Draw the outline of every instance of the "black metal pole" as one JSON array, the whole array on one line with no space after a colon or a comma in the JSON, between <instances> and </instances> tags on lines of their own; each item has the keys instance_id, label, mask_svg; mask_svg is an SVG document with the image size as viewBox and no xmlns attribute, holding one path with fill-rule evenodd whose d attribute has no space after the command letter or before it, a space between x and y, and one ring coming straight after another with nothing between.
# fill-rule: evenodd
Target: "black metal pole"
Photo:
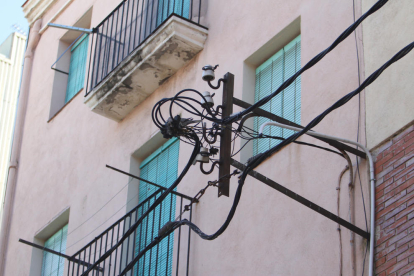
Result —
<instances>
[{"instance_id":1,"label":"black metal pole","mask_svg":"<svg viewBox=\"0 0 414 276\"><path fill-rule=\"evenodd\" d=\"M171 241L172 243L173 246L173 239L172 242L171 240L175 236L170 234L167 239L167 251L166 268L166 272L165 274L166 276L169 275L168 272L170 252L170 243ZM173 197L172 195L168 195L170 196L170 204L169 217L169 221L173 221L174 220L172 217L172 210L173 206L176 207L173 204ZM173 248L171 248L171 251L173 251ZM171 270L171 274L172 276L172 272ZM171 262L172 264L172 259Z\"/></svg>"},{"instance_id":2,"label":"black metal pole","mask_svg":"<svg viewBox=\"0 0 414 276\"><path fill-rule=\"evenodd\" d=\"M118 65L120 63L119 58L119 53L122 41L122 29L124 16L125 8L125 1L123 1L122 4L122 14L120 23L119 38L120 38L119 40L120 42L116 57L116 65ZM118 18L119 20L119 16L118 14ZM124 42L125 44L125 40L124 38Z\"/></svg>"},{"instance_id":3,"label":"black metal pole","mask_svg":"<svg viewBox=\"0 0 414 276\"><path fill-rule=\"evenodd\" d=\"M179 268L179 263L180 251L180 247L181 231L181 227L180 225L178 232L177 253L177 257L176 272L176 276L178 276ZM180 221L182 218L182 212L183 198L181 198L180 201Z\"/></svg>"},{"instance_id":4,"label":"black metal pole","mask_svg":"<svg viewBox=\"0 0 414 276\"><path fill-rule=\"evenodd\" d=\"M112 253L109 258L109 263L108 274L109 276L111 272L112 258ZM114 228L112 228L111 235L111 243L110 248L112 248L113 244L114 232Z\"/></svg>"},{"instance_id":5,"label":"black metal pole","mask_svg":"<svg viewBox=\"0 0 414 276\"><path fill-rule=\"evenodd\" d=\"M134 16L133 18L133 13L135 4L135 0L132 0L131 18L130 21L130 32L129 36L128 45L127 55L131 54L130 53L130 47L132 35L132 27Z\"/></svg>"},{"instance_id":6,"label":"black metal pole","mask_svg":"<svg viewBox=\"0 0 414 276\"><path fill-rule=\"evenodd\" d=\"M152 223L151 232L151 236L150 240L152 241L154 237L155 233L154 231L155 225L155 216L156 210L155 208L153 212ZM149 266L148 271L151 272L152 261L152 257L153 249L152 247L149 251Z\"/></svg>"},{"instance_id":7,"label":"black metal pole","mask_svg":"<svg viewBox=\"0 0 414 276\"><path fill-rule=\"evenodd\" d=\"M257 172L253 170L248 174L251 176L280 192L300 203L322 215L335 222L354 232L364 238L369 240L370 234L354 225L343 219L337 216L323 208L301 196L288 189L272 180ZM245 166L239 162L231 158L231 165L235 167L240 170L244 170Z\"/></svg>"},{"instance_id":8,"label":"black metal pole","mask_svg":"<svg viewBox=\"0 0 414 276\"><path fill-rule=\"evenodd\" d=\"M105 38L103 45L104 43L104 47L101 43L101 47L105 48L103 50L102 64L101 67L102 67L101 74L102 79L104 78L105 74L105 69L107 45L108 40L107 36L108 34L108 30L109 20L103 24L102 31L102 36L104 40ZM106 26L105 35L103 35L105 24Z\"/></svg>"},{"instance_id":9,"label":"black metal pole","mask_svg":"<svg viewBox=\"0 0 414 276\"><path fill-rule=\"evenodd\" d=\"M79 259L81 259L81 254L83 251L83 261L86 261L86 256L87 248L86 248L80 253L79 254ZM89 248L89 256L88 263L90 263L91 251L91 249L92 243ZM82 269L82 274L85 270L85 267L83 264Z\"/></svg>"},{"instance_id":10,"label":"black metal pole","mask_svg":"<svg viewBox=\"0 0 414 276\"><path fill-rule=\"evenodd\" d=\"M189 233L188 234L188 240L187 257L187 263L186 276L190 275L189 274L189 268L190 252L191 235L191 231L192 230L188 229ZM191 204L190 209L190 215L189 219L191 223L192 221L192 211L193 207Z\"/></svg>"},{"instance_id":11,"label":"black metal pole","mask_svg":"<svg viewBox=\"0 0 414 276\"><path fill-rule=\"evenodd\" d=\"M201 1L203 0L199 0L199 5L198 20L198 24L200 24L201 10L201 3L202 5Z\"/></svg>"},{"instance_id":12,"label":"black metal pole","mask_svg":"<svg viewBox=\"0 0 414 276\"><path fill-rule=\"evenodd\" d=\"M137 228L136 228L133 233L132 249L131 258L133 259L135 256L135 252L136 236ZM135 215L134 224L137 221L138 217L138 212L139 208L136 208ZM133 269L132 270L133 272Z\"/></svg>"},{"instance_id":13,"label":"black metal pole","mask_svg":"<svg viewBox=\"0 0 414 276\"><path fill-rule=\"evenodd\" d=\"M127 239L126 254L126 258L125 256L126 261L126 265L128 265L128 257L130 241L130 236L132 235L129 235ZM129 221L128 230L131 227L132 213L129 217Z\"/></svg>"},{"instance_id":14,"label":"black metal pole","mask_svg":"<svg viewBox=\"0 0 414 276\"><path fill-rule=\"evenodd\" d=\"M97 238L95 243L94 250L94 257L93 262L95 265L96 253L96 249L98 241Z\"/></svg>"},{"instance_id":15,"label":"black metal pole","mask_svg":"<svg viewBox=\"0 0 414 276\"><path fill-rule=\"evenodd\" d=\"M128 50L126 43L127 43L127 36L128 22L128 18L130 2L128 0L127 6L127 10L125 19L125 23L124 38L124 47L122 53L122 60L120 61L124 60L125 56L125 50Z\"/></svg>"},{"instance_id":16,"label":"black metal pole","mask_svg":"<svg viewBox=\"0 0 414 276\"><path fill-rule=\"evenodd\" d=\"M156 250L156 262L155 271L154 275L159 275L157 274L158 270L158 266L159 252L159 244L160 246L159 242L156 247L157 247ZM158 224L157 228L158 230L162 227L161 223L162 217L162 201L160 204L159 213Z\"/></svg>"},{"instance_id":17,"label":"black metal pole","mask_svg":"<svg viewBox=\"0 0 414 276\"><path fill-rule=\"evenodd\" d=\"M114 275L116 275L117 258L117 253L118 249L117 247L115 251L114 262ZM118 242L119 238L120 226L120 222L118 225L117 236L116 243Z\"/></svg>"},{"instance_id":18,"label":"black metal pole","mask_svg":"<svg viewBox=\"0 0 414 276\"><path fill-rule=\"evenodd\" d=\"M229 177L224 177L230 174L231 142L232 128L231 130L231 125L222 125L220 144L220 149L219 178L220 179L218 186L218 195L219 197L223 195L229 197L229 192L230 190L229 185L230 181ZM230 116L233 112L233 104L234 82L234 75L228 72L224 77L223 93L222 97L222 110L223 108L222 117L224 118Z\"/></svg>"},{"instance_id":19,"label":"black metal pole","mask_svg":"<svg viewBox=\"0 0 414 276\"><path fill-rule=\"evenodd\" d=\"M99 66L101 58L100 59L101 53L103 33L103 24L101 27L97 29L97 41L99 38L99 43L98 52L97 56L95 51L95 57L99 58L97 60L96 72L95 77L97 82L98 82L99 76ZM101 29L102 26L102 32L98 31ZM96 44L97 47L98 43L98 41ZM102 75L101 78L102 80Z\"/></svg>"},{"instance_id":20,"label":"black metal pole","mask_svg":"<svg viewBox=\"0 0 414 276\"><path fill-rule=\"evenodd\" d=\"M141 11L141 20L139 32L138 42L138 46L141 42L141 35L143 18L144 16L143 17L144 13L144 4L145 0L142 0Z\"/></svg>"}]
</instances>

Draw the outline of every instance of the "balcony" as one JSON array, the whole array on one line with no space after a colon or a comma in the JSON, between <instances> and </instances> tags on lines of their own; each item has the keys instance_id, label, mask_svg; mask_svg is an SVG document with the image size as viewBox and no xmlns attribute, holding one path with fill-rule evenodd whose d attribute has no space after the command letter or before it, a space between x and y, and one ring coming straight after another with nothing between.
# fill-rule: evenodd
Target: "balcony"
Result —
<instances>
[{"instance_id":1,"label":"balcony","mask_svg":"<svg viewBox=\"0 0 414 276\"><path fill-rule=\"evenodd\" d=\"M207 29L200 25L201 0L125 0L96 27L92 37L85 104L96 113L116 121L120 121L182 67L186 65L195 55L203 49L207 34Z\"/></svg>"},{"instance_id":2,"label":"balcony","mask_svg":"<svg viewBox=\"0 0 414 276\"><path fill-rule=\"evenodd\" d=\"M128 275L188 275L190 258L190 230L179 228L177 232L172 233L140 257L137 257L138 253L150 244L158 235L160 229L169 221L174 221L177 214L181 214L179 218L191 221L192 215L192 208L187 212L183 213L185 204L190 202L187 198L173 194L169 195L153 210L145 216L146 212L161 194L163 190L159 189L91 241L66 260L65 265L68 276L94 275L115 276L124 273ZM125 268L134 261L132 269ZM181 208L176 211L175 206ZM88 274L88 268L92 273Z\"/></svg>"}]
</instances>

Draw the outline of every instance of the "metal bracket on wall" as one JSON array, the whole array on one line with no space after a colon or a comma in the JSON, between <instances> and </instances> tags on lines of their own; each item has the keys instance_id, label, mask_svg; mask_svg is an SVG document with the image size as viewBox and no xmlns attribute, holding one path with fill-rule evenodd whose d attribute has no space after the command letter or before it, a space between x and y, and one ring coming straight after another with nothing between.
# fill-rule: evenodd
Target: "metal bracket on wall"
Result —
<instances>
[{"instance_id":1,"label":"metal bracket on wall","mask_svg":"<svg viewBox=\"0 0 414 276\"><path fill-rule=\"evenodd\" d=\"M46 24L50 27L53 27L63 29L74 31L76 31L84 33L93 33L94 31L93 29L89 29L77 27L64 25L52 23L50 23Z\"/></svg>"},{"instance_id":2,"label":"metal bracket on wall","mask_svg":"<svg viewBox=\"0 0 414 276\"><path fill-rule=\"evenodd\" d=\"M218 187L218 195L219 197L223 195L229 197L229 186L230 180L226 176L230 174L231 144L232 124L222 126L222 130L220 144L219 182ZM222 118L230 116L233 112L233 104L246 109L252 105L234 97L234 75L228 72L223 79L223 85L222 106L223 110L222 114ZM257 116L265 117L271 120L284 124L301 128L304 128L302 126L264 110L256 107L251 113L247 115L241 120L239 130L241 128L245 120L252 117ZM347 151L360 157L366 159L366 154L359 150L337 141L331 139L318 137L313 137L325 142L337 149ZM308 134L311 135L310 131Z\"/></svg>"},{"instance_id":3,"label":"metal bracket on wall","mask_svg":"<svg viewBox=\"0 0 414 276\"><path fill-rule=\"evenodd\" d=\"M369 240L370 234L356 226L341 218L323 208L316 204L297 194L274 181L259 173L253 170L249 174L249 175L262 182L272 188L282 193L298 202L311 209L333 221L352 231L357 234L366 239ZM231 165L242 171L245 169L245 166L239 162L231 158Z\"/></svg>"},{"instance_id":4,"label":"metal bracket on wall","mask_svg":"<svg viewBox=\"0 0 414 276\"><path fill-rule=\"evenodd\" d=\"M54 68L53 66L57 64L58 62L73 45L83 36L83 33L77 37L65 50L52 65L51 68L52 69L56 71L64 74L69 75L69 73L67 72L65 72L59 69Z\"/></svg>"},{"instance_id":5,"label":"metal bracket on wall","mask_svg":"<svg viewBox=\"0 0 414 276\"><path fill-rule=\"evenodd\" d=\"M225 176L230 175L231 142L232 128L232 124L227 125L223 125L222 130L220 142L219 176L218 191L218 195L219 197L223 195L229 197L230 185L230 179ZM233 104L234 82L234 75L228 72L224 77L222 103L223 112L222 113L222 118L230 116L233 112Z\"/></svg>"}]
</instances>

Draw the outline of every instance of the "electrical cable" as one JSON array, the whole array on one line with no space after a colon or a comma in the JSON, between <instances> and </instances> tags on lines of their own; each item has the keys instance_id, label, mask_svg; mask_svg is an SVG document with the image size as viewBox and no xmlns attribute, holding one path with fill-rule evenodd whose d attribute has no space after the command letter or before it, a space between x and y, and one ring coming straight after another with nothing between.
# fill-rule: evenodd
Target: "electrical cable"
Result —
<instances>
[{"instance_id":1,"label":"electrical cable","mask_svg":"<svg viewBox=\"0 0 414 276\"><path fill-rule=\"evenodd\" d=\"M382 73L386 69L391 65L409 53L414 47L414 41L401 50L383 65L373 73L356 89L343 97L315 118L305 127L300 131L290 136L274 147L261 154L257 155L250 161L241 175L232 206L226 219L222 226L214 233L210 235L206 234L195 224L185 219L180 221L171 222L166 225L161 234L157 237L141 251L137 255L126 267L120 275L123 275L134 266L137 261L149 250L159 243L162 239L170 234L182 225L186 225L203 239L208 240L214 240L226 230L234 216L236 210L241 197L243 187L248 173L273 154L292 142L304 134L319 123L330 113L350 101L353 97L357 95L366 87L376 80ZM128 230L129 231L135 227L135 225Z\"/></svg>"},{"instance_id":2,"label":"electrical cable","mask_svg":"<svg viewBox=\"0 0 414 276\"><path fill-rule=\"evenodd\" d=\"M368 249L368 247L367 245L365 252L363 262L362 276L364 275L365 265L366 257Z\"/></svg>"},{"instance_id":3,"label":"electrical cable","mask_svg":"<svg viewBox=\"0 0 414 276\"><path fill-rule=\"evenodd\" d=\"M325 147L320 146L310 143L298 141L293 141L293 143L301 145L305 145L307 146L316 148L324 150L338 155L342 157L343 157L343 154L339 152L335 151ZM263 138L269 138L281 140L285 140L286 139L282 137L272 136L263 135ZM259 136L258 138L260 138Z\"/></svg>"},{"instance_id":4,"label":"electrical cable","mask_svg":"<svg viewBox=\"0 0 414 276\"><path fill-rule=\"evenodd\" d=\"M268 96L263 98L248 108L238 113L234 114L227 118L222 122L225 124L229 124L239 120L245 115L257 108L264 105L281 92L296 80L296 78L316 64L339 44L349 36L366 18L377 11L389 1L387 0L379 0L364 14L356 21L343 32L330 46L310 60L309 62L291 77L284 82L278 89Z\"/></svg>"},{"instance_id":5,"label":"electrical cable","mask_svg":"<svg viewBox=\"0 0 414 276\"><path fill-rule=\"evenodd\" d=\"M350 100L379 77L386 68L406 55L414 48L414 42L405 47L401 50L382 66L368 77L357 89L347 94L318 116L313 119L305 128L289 137L276 146L259 155L248 164L241 175L232 206L226 220L220 228L214 233L210 235L206 234L200 230L200 228L193 223L185 219L177 222L172 222L167 231L155 239L143 250L136 257L133 262L132 261L123 272L127 271L128 266L130 268L134 265L134 261L137 260L147 251L156 245L164 237L168 235L182 225L186 225L203 239L208 240L214 240L225 231L233 218L242 194L242 190L247 174L271 155L298 138L315 126L331 112L347 103Z\"/></svg>"},{"instance_id":6,"label":"electrical cable","mask_svg":"<svg viewBox=\"0 0 414 276\"><path fill-rule=\"evenodd\" d=\"M232 157L236 155L238 153L245 147L247 143L251 141L251 140L264 138L280 140L284 140L285 138L277 136L263 135L259 137L258 135L255 136L251 138L245 138L239 135L239 137L240 137L245 140L248 140L237 152L233 154L233 149L231 156ZM310 143L298 141L294 141L294 143L301 145L304 145L320 149L333 153L334 153L342 157L343 157L343 154L334 150L324 147L320 146ZM233 148L234 146L236 144L233 144Z\"/></svg>"},{"instance_id":7,"label":"electrical cable","mask_svg":"<svg viewBox=\"0 0 414 276\"><path fill-rule=\"evenodd\" d=\"M185 219L180 221L167 223L160 231L158 236L140 252L126 267L120 275L123 275L134 266L136 262L140 257L179 227L183 225L187 225L202 238L208 240L212 240L216 238L226 230L234 215L242 194L242 189L248 173L273 154L285 146L293 142L302 135L321 122L329 113L345 104L356 95L378 78L381 73L389 66L403 57L413 49L414 43L411 43L399 52L391 59L376 71L368 78L355 90L341 98L337 102L311 121L305 128L283 140L276 146L256 156L252 159L248 163L240 178L232 206L226 220L220 228L214 233L210 235L205 234L194 224ZM186 89L181 91L171 98L164 98L154 105L152 116L154 122L164 135L171 136L179 136L187 138L190 142L194 142L195 146L189 162L186 167L171 187L161 195L145 214L128 230L117 244L108 251L91 267L84 273L88 274L95 266L103 260L131 234L141 221L141 218L147 216L165 197L168 193L178 185L182 178L187 172L190 165L197 155L200 149L201 141L198 137L201 133L200 129L188 127L187 123L178 116L173 118L172 113L173 104L179 102L185 102L180 94L189 91L198 94L207 102L203 95L197 91L192 89ZM217 124L226 125L237 121L244 115L268 102L272 98L282 91L294 81L301 74L312 67L337 46L341 42L352 33L361 22L370 15L380 9L389 0L379 0L371 9L356 21L335 40L333 44L316 56L294 75L286 81L274 92L243 111L222 119L218 119L209 106L203 106L210 116L201 114L202 120L205 119L213 122L213 128L218 127ZM162 117L161 106L170 101L169 108L169 113L170 117L167 121ZM187 103L186 104L195 110L191 104ZM198 115L201 113L197 112L192 115ZM251 133L244 132L249 136Z\"/></svg>"},{"instance_id":8,"label":"electrical cable","mask_svg":"<svg viewBox=\"0 0 414 276\"><path fill-rule=\"evenodd\" d=\"M352 162L348 154L344 151L342 151L343 154L348 164L349 172L348 196L349 198L348 209L349 223L354 224L355 224L354 217L354 186L353 181L354 175ZM351 263L352 275L354 276L356 275L355 256L355 246L354 241L355 237L355 233L351 231L350 234L351 256Z\"/></svg>"},{"instance_id":9,"label":"electrical cable","mask_svg":"<svg viewBox=\"0 0 414 276\"><path fill-rule=\"evenodd\" d=\"M79 242L87 237L108 221L119 212L124 209L125 206L133 200L140 194L138 192L134 197L130 199L127 203L122 206L114 213L109 217L102 223L87 234L83 237L74 243L67 247L66 246L66 250ZM90 257L95 256L95 254L90 252L88 255L83 257L84 261L86 257ZM157 189L152 195L148 196L151 197L161 191L161 189ZM79 251L72 255L74 257L82 252L82 250L79 250ZM101 253L101 248L99 248L99 250L96 254L97 255ZM111 238L113 239L117 238L118 240L119 236L115 237L115 236Z\"/></svg>"},{"instance_id":10,"label":"electrical cable","mask_svg":"<svg viewBox=\"0 0 414 276\"><path fill-rule=\"evenodd\" d=\"M99 212L108 204L130 184L133 179L132 177L131 180L124 186L114 195L104 204L94 213L87 219L76 227L70 232L67 233L67 237L68 236L74 232L91 219ZM68 246L67 248L69 248Z\"/></svg>"},{"instance_id":11,"label":"electrical cable","mask_svg":"<svg viewBox=\"0 0 414 276\"><path fill-rule=\"evenodd\" d=\"M357 173L359 181L363 206L365 222L367 231L368 231L368 224L367 215L364 196L360 174L360 168L359 159L357 155L356 157L357 169ZM360 68L359 51L358 46L356 28L354 32L355 40L356 52L357 62L358 84L361 85L361 77ZM358 114L357 133L357 137L356 141L359 142L360 121L361 117L361 94L359 94L358 97ZM354 23L356 18L355 11L355 0L352 0L353 4L353 17ZM367 253L368 245L367 246L366 251L364 257L362 275L364 275L364 270L366 254ZM351 269L355 269L354 267Z\"/></svg>"},{"instance_id":12,"label":"electrical cable","mask_svg":"<svg viewBox=\"0 0 414 276\"><path fill-rule=\"evenodd\" d=\"M274 147L263 153L263 156L259 157L258 160L264 160L272 154L280 150L280 149L298 138L315 126L321 122L328 114L345 104L355 96L359 94L364 88L368 86L380 76L384 70L397 61L409 53L414 47L414 41L401 50L383 65L373 73L355 90L346 95L339 100L334 104L312 120L307 126L300 131L294 134L287 138L278 145ZM249 166L255 168L260 162L257 161Z\"/></svg>"},{"instance_id":13,"label":"electrical cable","mask_svg":"<svg viewBox=\"0 0 414 276\"><path fill-rule=\"evenodd\" d=\"M365 220L366 226L366 231L368 231L368 223L364 196L360 174L360 168L359 159L357 155L356 157L357 169L357 173L360 185L361 194L363 206ZM358 83L361 86L360 68L359 53L357 39L356 29L354 30L355 40L356 51L357 63ZM357 133L357 137L356 141L359 142L360 127L361 111L361 94L359 94L358 97L358 114ZM353 0L353 17L355 23L355 0Z\"/></svg>"},{"instance_id":14,"label":"electrical cable","mask_svg":"<svg viewBox=\"0 0 414 276\"><path fill-rule=\"evenodd\" d=\"M176 188L188 171L200 150L200 141L197 135L193 132L192 136L196 144L194 148L191 156L187 164L181 173L171 186L160 195L155 201L136 222L132 225L130 227L123 235L121 239L112 247L101 256L92 266L88 267L86 271L81 275L86 275L90 272L101 262L105 259L118 247L123 243L127 236L133 233L137 227L142 221L143 219L147 217L149 213L155 209L166 197L172 190Z\"/></svg>"},{"instance_id":15,"label":"electrical cable","mask_svg":"<svg viewBox=\"0 0 414 276\"><path fill-rule=\"evenodd\" d=\"M110 216L103 222L98 226L96 227L87 234L69 246L66 247L66 249L67 249L73 246L90 235L91 234L103 225L108 221L120 211L123 210L126 205L136 198L139 194L138 192L135 196L128 201L127 202L127 203L123 205L114 213Z\"/></svg>"},{"instance_id":16,"label":"electrical cable","mask_svg":"<svg viewBox=\"0 0 414 276\"><path fill-rule=\"evenodd\" d=\"M348 165L346 165L339 175L338 179L337 194L337 216L340 217L340 200L341 182L342 178L346 171L350 169ZM339 240L339 251L340 255L339 262L339 275L342 276L343 272L343 262L342 243L342 236L340 224L338 223L337 227ZM347 154L343 151L343 154Z\"/></svg>"}]
</instances>

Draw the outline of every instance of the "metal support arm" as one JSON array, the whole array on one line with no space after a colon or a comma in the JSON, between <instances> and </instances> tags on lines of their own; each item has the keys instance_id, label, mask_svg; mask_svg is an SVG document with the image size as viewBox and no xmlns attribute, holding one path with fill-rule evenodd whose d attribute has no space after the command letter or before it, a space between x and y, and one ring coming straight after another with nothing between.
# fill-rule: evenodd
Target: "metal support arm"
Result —
<instances>
[{"instance_id":1,"label":"metal support arm","mask_svg":"<svg viewBox=\"0 0 414 276\"><path fill-rule=\"evenodd\" d=\"M368 240L370 239L370 234L356 226L341 218L321 207L301 196L288 189L272 180L257 172L253 170L248 174L253 177L274 189L282 193L298 202L311 209L333 221L354 232L364 238ZM242 171L245 169L245 166L239 162L231 158L231 165Z\"/></svg>"},{"instance_id":2,"label":"metal support arm","mask_svg":"<svg viewBox=\"0 0 414 276\"><path fill-rule=\"evenodd\" d=\"M54 254L67 259L67 260L83 265L87 267L92 266L92 264L76 259L72 257L56 251L50 249L36 244L30 242L22 239L19 239L19 242L26 244L41 250ZM102 267L98 267L94 270L99 270L97 271L102 272L104 271Z\"/></svg>"},{"instance_id":3,"label":"metal support arm","mask_svg":"<svg viewBox=\"0 0 414 276\"><path fill-rule=\"evenodd\" d=\"M337 141L331 139L318 137L313 137L315 138L325 142L334 147L340 150L344 150L360 157L366 159L366 154L363 152L354 148ZM265 117L269 119L283 124L288 125L295 127L303 128L304 127L288 120L271 113L259 108L253 109L253 113L257 114L258 116ZM247 108L251 106L252 105L236 98L233 98L233 103L236 105L246 109ZM308 134L311 135L311 132ZM242 118L243 124L244 122Z\"/></svg>"},{"instance_id":4,"label":"metal support arm","mask_svg":"<svg viewBox=\"0 0 414 276\"><path fill-rule=\"evenodd\" d=\"M118 172L126 175L131 177L142 181L152 185L165 191L167 188L164 187L160 185L147 180L142 178L126 172L108 165L106 165L106 167ZM189 200L190 200L194 199L191 197L175 191L171 191L172 194L182 197Z\"/></svg>"},{"instance_id":5,"label":"metal support arm","mask_svg":"<svg viewBox=\"0 0 414 276\"><path fill-rule=\"evenodd\" d=\"M91 29L81 28L77 27L64 25L52 23L50 23L46 24L50 27L52 27L64 29L69 30L76 31L84 33L91 33L95 30Z\"/></svg>"}]
</instances>

